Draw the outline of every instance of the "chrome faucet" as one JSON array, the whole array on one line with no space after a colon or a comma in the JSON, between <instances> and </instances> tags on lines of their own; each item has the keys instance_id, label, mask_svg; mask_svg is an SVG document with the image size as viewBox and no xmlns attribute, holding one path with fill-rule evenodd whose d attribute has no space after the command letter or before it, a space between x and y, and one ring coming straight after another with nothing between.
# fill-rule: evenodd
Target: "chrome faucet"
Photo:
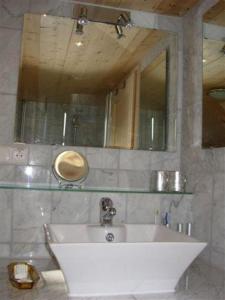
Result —
<instances>
[{"instance_id":1,"label":"chrome faucet","mask_svg":"<svg viewBox=\"0 0 225 300\"><path fill-rule=\"evenodd\" d=\"M109 198L101 198L100 203L100 224L103 226L107 225L111 226L112 224L113 215L114 217L116 214L116 210L113 206L113 201Z\"/></svg>"}]
</instances>

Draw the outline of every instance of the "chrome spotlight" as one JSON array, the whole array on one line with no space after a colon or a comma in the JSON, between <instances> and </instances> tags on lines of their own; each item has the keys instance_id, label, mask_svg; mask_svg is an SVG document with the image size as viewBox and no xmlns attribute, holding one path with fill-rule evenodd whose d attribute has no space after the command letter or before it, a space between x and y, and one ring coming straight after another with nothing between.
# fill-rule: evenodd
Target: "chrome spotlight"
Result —
<instances>
[{"instance_id":1,"label":"chrome spotlight","mask_svg":"<svg viewBox=\"0 0 225 300\"><path fill-rule=\"evenodd\" d=\"M81 24L77 22L76 29L76 34L81 35L83 34L83 25L81 25Z\"/></svg>"},{"instance_id":2,"label":"chrome spotlight","mask_svg":"<svg viewBox=\"0 0 225 300\"><path fill-rule=\"evenodd\" d=\"M78 23L81 25L87 25L89 21L88 22L87 13L87 9L86 7L82 7L80 10L80 14L78 18Z\"/></svg>"},{"instance_id":3,"label":"chrome spotlight","mask_svg":"<svg viewBox=\"0 0 225 300\"><path fill-rule=\"evenodd\" d=\"M117 38L119 39L123 37L124 36L122 26L118 24L117 25L116 23L115 28L117 34Z\"/></svg>"},{"instance_id":4,"label":"chrome spotlight","mask_svg":"<svg viewBox=\"0 0 225 300\"><path fill-rule=\"evenodd\" d=\"M134 25L129 16L128 15L123 13L122 15L121 13L118 19L118 24L119 24L126 27L126 28L130 28L134 26Z\"/></svg>"}]
</instances>

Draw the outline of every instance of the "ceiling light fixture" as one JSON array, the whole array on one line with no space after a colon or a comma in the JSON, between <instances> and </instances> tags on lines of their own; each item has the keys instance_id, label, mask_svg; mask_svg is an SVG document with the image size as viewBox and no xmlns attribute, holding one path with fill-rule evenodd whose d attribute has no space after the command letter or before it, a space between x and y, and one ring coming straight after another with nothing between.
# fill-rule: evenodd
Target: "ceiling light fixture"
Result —
<instances>
[{"instance_id":1,"label":"ceiling light fixture","mask_svg":"<svg viewBox=\"0 0 225 300\"><path fill-rule=\"evenodd\" d=\"M124 37L122 26L118 24L117 25L116 23L115 28L117 34L117 38L119 39L123 37Z\"/></svg>"},{"instance_id":2,"label":"ceiling light fixture","mask_svg":"<svg viewBox=\"0 0 225 300\"><path fill-rule=\"evenodd\" d=\"M211 89L208 94L209 94L209 96L219 101L224 101L225 99L225 88L214 88L216 89Z\"/></svg>"},{"instance_id":3,"label":"ceiling light fixture","mask_svg":"<svg viewBox=\"0 0 225 300\"><path fill-rule=\"evenodd\" d=\"M206 59L202 59L202 62L205 63L206 63Z\"/></svg>"},{"instance_id":4,"label":"ceiling light fixture","mask_svg":"<svg viewBox=\"0 0 225 300\"><path fill-rule=\"evenodd\" d=\"M82 25L77 22L76 29L76 34L81 35L83 34L83 25Z\"/></svg>"},{"instance_id":5,"label":"ceiling light fixture","mask_svg":"<svg viewBox=\"0 0 225 300\"><path fill-rule=\"evenodd\" d=\"M134 26L134 25L130 18L127 14L122 13L121 15L120 13L119 19L118 17L117 23L122 26L125 26L126 28L130 28Z\"/></svg>"},{"instance_id":6,"label":"ceiling light fixture","mask_svg":"<svg viewBox=\"0 0 225 300\"><path fill-rule=\"evenodd\" d=\"M75 43L77 47L79 47L83 46L83 43L80 41L79 41Z\"/></svg>"},{"instance_id":7,"label":"ceiling light fixture","mask_svg":"<svg viewBox=\"0 0 225 300\"><path fill-rule=\"evenodd\" d=\"M89 21L88 22L87 13L87 9L86 7L82 7L80 10L80 14L78 18L78 23L81 25L87 25Z\"/></svg>"}]
</instances>

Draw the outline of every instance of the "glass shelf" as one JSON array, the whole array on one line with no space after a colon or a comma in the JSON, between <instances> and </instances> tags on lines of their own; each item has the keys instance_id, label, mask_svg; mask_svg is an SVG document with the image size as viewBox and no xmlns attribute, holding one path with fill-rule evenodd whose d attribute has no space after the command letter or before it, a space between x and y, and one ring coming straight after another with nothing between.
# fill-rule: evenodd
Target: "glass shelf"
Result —
<instances>
[{"instance_id":1,"label":"glass shelf","mask_svg":"<svg viewBox=\"0 0 225 300\"><path fill-rule=\"evenodd\" d=\"M192 193L190 192L168 192L170 191L160 192L141 189L127 189L116 187L98 187L98 188L82 186L72 186L74 187L68 186L53 185L33 184L35 183L29 184L16 184L8 183L6 184L0 183L0 189L14 190L18 189L19 190L26 190L47 191L51 191L72 192L86 192L107 193L123 193L144 194L158 194L179 195L192 195Z\"/></svg>"}]
</instances>

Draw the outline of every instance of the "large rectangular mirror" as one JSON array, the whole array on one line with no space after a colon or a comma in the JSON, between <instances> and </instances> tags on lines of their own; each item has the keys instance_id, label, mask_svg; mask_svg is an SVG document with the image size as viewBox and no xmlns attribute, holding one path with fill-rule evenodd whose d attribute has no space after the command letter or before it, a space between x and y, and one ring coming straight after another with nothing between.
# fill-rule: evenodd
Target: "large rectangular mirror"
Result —
<instances>
[{"instance_id":1,"label":"large rectangular mirror","mask_svg":"<svg viewBox=\"0 0 225 300\"><path fill-rule=\"evenodd\" d=\"M66 145L166 151L175 145L175 134L169 134L171 128L175 129L171 122L175 123L176 83L176 35L168 32L134 27L117 26L110 24L95 22L90 22L84 26L78 26L77 20L69 18L47 15L25 14L24 19L21 60L18 93L15 138L17 142Z\"/></svg>"},{"instance_id":2,"label":"large rectangular mirror","mask_svg":"<svg viewBox=\"0 0 225 300\"><path fill-rule=\"evenodd\" d=\"M225 5L224 1L220 1L206 13L203 20L208 23L204 25L203 53L203 110L202 145L204 148L219 147L225 147Z\"/></svg>"}]
</instances>

